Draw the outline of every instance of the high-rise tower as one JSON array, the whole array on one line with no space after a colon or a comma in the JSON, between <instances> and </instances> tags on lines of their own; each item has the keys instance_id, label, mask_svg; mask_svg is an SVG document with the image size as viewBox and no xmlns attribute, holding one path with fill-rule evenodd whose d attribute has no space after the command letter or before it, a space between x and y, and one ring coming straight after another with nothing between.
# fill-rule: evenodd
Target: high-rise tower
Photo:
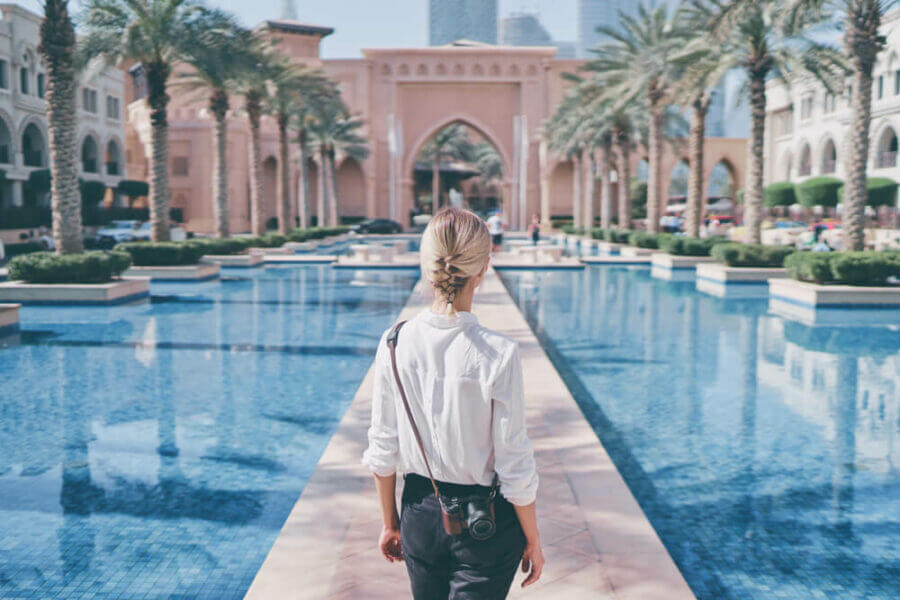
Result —
<instances>
[{"instance_id":1,"label":"high-rise tower","mask_svg":"<svg viewBox=\"0 0 900 600\"><path fill-rule=\"evenodd\" d=\"M298 15L295 4L295 0L281 0L281 10L280 19L285 20L298 20Z\"/></svg>"},{"instance_id":2,"label":"high-rise tower","mask_svg":"<svg viewBox=\"0 0 900 600\"><path fill-rule=\"evenodd\" d=\"M429 44L433 46L447 44L460 39L464 39L492 44L497 44L498 0L430 0L429 7Z\"/></svg>"},{"instance_id":3,"label":"high-rise tower","mask_svg":"<svg viewBox=\"0 0 900 600\"><path fill-rule=\"evenodd\" d=\"M600 25L616 27L619 21L619 11L629 14L634 12L638 3L634 0L578 0L577 9L577 44L576 53L579 58L587 58L591 57L590 49L594 48L600 43L604 36L595 30Z\"/></svg>"}]
</instances>

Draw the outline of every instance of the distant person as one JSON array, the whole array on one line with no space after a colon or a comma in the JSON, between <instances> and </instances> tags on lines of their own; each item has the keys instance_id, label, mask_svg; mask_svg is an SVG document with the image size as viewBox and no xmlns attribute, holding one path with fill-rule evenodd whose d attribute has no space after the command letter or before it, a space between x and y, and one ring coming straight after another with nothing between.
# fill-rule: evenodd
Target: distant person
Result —
<instances>
[{"instance_id":1,"label":"distant person","mask_svg":"<svg viewBox=\"0 0 900 600\"><path fill-rule=\"evenodd\" d=\"M526 430L523 373L518 345L514 340L484 327L471 312L474 293L488 270L492 241L484 220L468 210L450 207L439 212L427 226L421 240L420 259L423 279L429 283L434 296L431 307L385 331L377 350L368 445L362 461L374 473L383 523L378 547L386 560L405 562L414 600L499 600L506 598L519 564L528 575L522 585L527 586L539 580L544 562L535 511L538 475L532 447ZM402 510L398 511L396 497L397 473L403 475ZM376 590L380 583L373 579L367 584Z\"/></svg>"},{"instance_id":2,"label":"distant person","mask_svg":"<svg viewBox=\"0 0 900 600\"><path fill-rule=\"evenodd\" d=\"M496 253L502 250L504 223L502 215L502 211L496 211L487 221L487 226L491 236L492 246L492 252Z\"/></svg>"},{"instance_id":3,"label":"distant person","mask_svg":"<svg viewBox=\"0 0 900 600\"><path fill-rule=\"evenodd\" d=\"M532 243L536 246L540 239L540 218L538 214L534 214L528 229Z\"/></svg>"}]
</instances>

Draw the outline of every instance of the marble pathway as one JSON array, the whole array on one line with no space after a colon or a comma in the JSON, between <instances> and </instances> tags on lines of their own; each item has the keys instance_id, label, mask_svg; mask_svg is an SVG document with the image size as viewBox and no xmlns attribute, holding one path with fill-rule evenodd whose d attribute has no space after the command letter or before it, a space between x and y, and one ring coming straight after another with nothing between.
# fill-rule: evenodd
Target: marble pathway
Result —
<instances>
[{"instance_id":1,"label":"marble pathway","mask_svg":"<svg viewBox=\"0 0 900 600\"><path fill-rule=\"evenodd\" d=\"M520 343L528 405L529 432L535 447L541 480L538 498L539 523L547 562L541 582L523 590L518 586L524 575L518 573L510 598L582 600L692 600L693 594L562 381L494 271L490 271L476 298L474 311L482 324L511 336ZM380 520L373 479L359 462L366 443L372 378L370 370L246 596L253 600L304 599L353 599L370 600L411 598L404 565L387 563L376 549ZM401 317L409 318L424 306L422 291L417 287Z\"/></svg>"}]
</instances>

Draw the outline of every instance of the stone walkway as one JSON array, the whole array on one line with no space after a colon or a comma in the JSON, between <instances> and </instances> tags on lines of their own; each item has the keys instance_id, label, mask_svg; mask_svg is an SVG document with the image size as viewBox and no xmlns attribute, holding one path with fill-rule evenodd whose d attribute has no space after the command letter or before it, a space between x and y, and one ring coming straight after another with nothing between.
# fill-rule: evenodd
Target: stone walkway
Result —
<instances>
[{"instance_id":1,"label":"stone walkway","mask_svg":"<svg viewBox=\"0 0 900 600\"><path fill-rule=\"evenodd\" d=\"M547 563L541 581L525 590L518 587L524 575L518 573L510 598L581 600L685 600L695 598L558 374L492 269L477 295L474 311L482 324L513 337L520 343L528 406L529 433L535 447L541 481L538 497L539 524ZM359 460L365 447L369 416L372 375L370 370L245 598L256 600L301 599L353 599L370 600L411 598L404 565L386 563L376 548L381 525L374 482ZM425 306L420 285L400 317L409 318Z\"/></svg>"}]
</instances>

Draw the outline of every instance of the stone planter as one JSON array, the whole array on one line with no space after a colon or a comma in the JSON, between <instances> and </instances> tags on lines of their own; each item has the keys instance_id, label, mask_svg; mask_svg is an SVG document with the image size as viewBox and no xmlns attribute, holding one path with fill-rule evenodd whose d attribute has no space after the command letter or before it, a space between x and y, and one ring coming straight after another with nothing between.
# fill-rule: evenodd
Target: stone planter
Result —
<instances>
[{"instance_id":1,"label":"stone planter","mask_svg":"<svg viewBox=\"0 0 900 600\"><path fill-rule=\"evenodd\" d=\"M218 255L207 255L202 258L203 262L218 264L223 267L227 267L248 268L261 266L264 261L264 254L252 253L250 254Z\"/></svg>"},{"instance_id":2,"label":"stone planter","mask_svg":"<svg viewBox=\"0 0 900 600\"><path fill-rule=\"evenodd\" d=\"M13 302L28 305L108 305L121 304L149 297L150 278L127 278L100 284L30 284L18 281L0 283L0 302Z\"/></svg>"},{"instance_id":3,"label":"stone planter","mask_svg":"<svg viewBox=\"0 0 900 600\"><path fill-rule=\"evenodd\" d=\"M19 332L19 312L20 304L0 304L0 338Z\"/></svg>"},{"instance_id":4,"label":"stone planter","mask_svg":"<svg viewBox=\"0 0 900 600\"><path fill-rule=\"evenodd\" d=\"M666 253L660 252L653 255L651 261L651 276L658 279L674 281L691 281L695 278L697 265L705 263L713 263L717 261L711 257L681 256L673 255Z\"/></svg>"},{"instance_id":5,"label":"stone planter","mask_svg":"<svg viewBox=\"0 0 900 600\"><path fill-rule=\"evenodd\" d=\"M900 286L888 287L864 287L841 285L821 285L787 279L777 279L769 281L769 307L772 312L780 316L812 325L845 326L853 327L895 325L900 321Z\"/></svg>"},{"instance_id":6,"label":"stone planter","mask_svg":"<svg viewBox=\"0 0 900 600\"><path fill-rule=\"evenodd\" d=\"M300 252L310 252L316 249L319 243L312 241L308 241L306 242L288 242L282 247L288 250L288 253L294 254Z\"/></svg>"},{"instance_id":7,"label":"stone planter","mask_svg":"<svg viewBox=\"0 0 900 600\"><path fill-rule=\"evenodd\" d=\"M623 244L616 243L605 241L598 241L596 245L599 253L605 256L612 256L619 255L623 248Z\"/></svg>"},{"instance_id":8,"label":"stone planter","mask_svg":"<svg viewBox=\"0 0 900 600\"><path fill-rule=\"evenodd\" d=\"M294 251L289 250L286 244L280 247L269 247L271 248L254 247L248 248L247 252L252 255L256 254L265 256L266 255L281 255L292 254Z\"/></svg>"},{"instance_id":9,"label":"stone planter","mask_svg":"<svg viewBox=\"0 0 900 600\"><path fill-rule=\"evenodd\" d=\"M786 269L780 268L763 268L731 267L718 263L705 263L696 265L696 290L722 298L768 298L768 283L770 279L780 279L788 277Z\"/></svg>"},{"instance_id":10,"label":"stone planter","mask_svg":"<svg viewBox=\"0 0 900 600\"><path fill-rule=\"evenodd\" d=\"M123 277L148 277L153 281L195 282L206 281L219 278L220 265L213 263L200 263L193 265L165 266L143 266L131 267L123 273Z\"/></svg>"},{"instance_id":11,"label":"stone planter","mask_svg":"<svg viewBox=\"0 0 900 600\"><path fill-rule=\"evenodd\" d=\"M622 255L601 255L597 256L580 257L582 262L589 265L609 265L632 266L649 266L652 258L651 256L643 256L629 257Z\"/></svg>"},{"instance_id":12,"label":"stone planter","mask_svg":"<svg viewBox=\"0 0 900 600\"><path fill-rule=\"evenodd\" d=\"M641 248L633 246L622 246L620 249L620 255L627 257L638 257L651 256L660 253L660 251L656 249Z\"/></svg>"}]
</instances>

